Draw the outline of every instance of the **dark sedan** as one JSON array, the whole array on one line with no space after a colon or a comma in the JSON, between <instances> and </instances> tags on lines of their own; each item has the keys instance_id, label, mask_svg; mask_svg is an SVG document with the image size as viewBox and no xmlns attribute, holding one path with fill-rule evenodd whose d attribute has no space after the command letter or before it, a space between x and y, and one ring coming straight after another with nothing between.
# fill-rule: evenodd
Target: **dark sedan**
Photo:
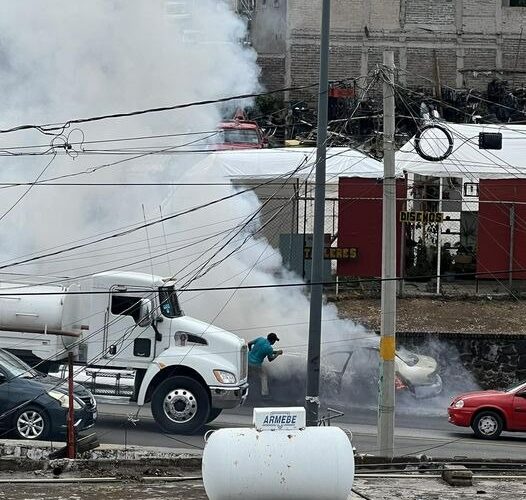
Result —
<instances>
[{"instance_id":1,"label":"dark sedan","mask_svg":"<svg viewBox=\"0 0 526 500\"><path fill-rule=\"evenodd\" d=\"M42 440L52 437L64 437L66 432L66 421L69 403L66 381L39 373L12 354L0 348L0 426L3 430L2 437L13 433L16 437L24 439ZM92 427L95 423L97 416L96 402L92 394L80 384L74 384L74 395L75 429L79 431Z\"/></svg>"}]
</instances>

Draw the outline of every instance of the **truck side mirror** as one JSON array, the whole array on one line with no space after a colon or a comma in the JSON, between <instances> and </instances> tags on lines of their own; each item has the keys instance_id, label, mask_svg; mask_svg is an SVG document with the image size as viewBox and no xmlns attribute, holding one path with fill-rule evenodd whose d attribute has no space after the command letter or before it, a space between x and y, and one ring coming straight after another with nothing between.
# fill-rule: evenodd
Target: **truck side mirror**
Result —
<instances>
[{"instance_id":1,"label":"truck side mirror","mask_svg":"<svg viewBox=\"0 0 526 500\"><path fill-rule=\"evenodd\" d=\"M152 311L152 301L148 299L141 299L140 306L140 311L139 318L136 324L141 327L146 327L151 325L153 320Z\"/></svg>"}]
</instances>

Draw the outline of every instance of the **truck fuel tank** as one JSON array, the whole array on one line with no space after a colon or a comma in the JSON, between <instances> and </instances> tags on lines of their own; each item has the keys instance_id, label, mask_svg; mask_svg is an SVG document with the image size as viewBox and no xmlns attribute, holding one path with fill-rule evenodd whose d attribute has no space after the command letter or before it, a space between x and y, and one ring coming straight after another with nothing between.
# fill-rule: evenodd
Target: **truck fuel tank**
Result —
<instances>
[{"instance_id":1,"label":"truck fuel tank","mask_svg":"<svg viewBox=\"0 0 526 500\"><path fill-rule=\"evenodd\" d=\"M81 295L72 292L79 292L79 286L71 285L66 288L61 286L29 285L18 283L0 283L0 330L33 333L43 333L68 336L79 336L82 329L88 329L80 324L81 312Z\"/></svg>"}]
</instances>

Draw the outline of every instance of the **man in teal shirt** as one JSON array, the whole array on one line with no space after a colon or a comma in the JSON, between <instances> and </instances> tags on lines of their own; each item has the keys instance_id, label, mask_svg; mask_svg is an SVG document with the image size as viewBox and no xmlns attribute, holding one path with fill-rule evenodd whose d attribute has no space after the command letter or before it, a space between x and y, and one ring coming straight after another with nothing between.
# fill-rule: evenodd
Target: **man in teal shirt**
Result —
<instances>
[{"instance_id":1,"label":"man in teal shirt","mask_svg":"<svg viewBox=\"0 0 526 500\"><path fill-rule=\"evenodd\" d=\"M280 350L275 351L272 346L279 340L276 334L272 332L267 335L267 337L260 337L248 343L249 352L248 356L249 370L252 374L259 377L261 384L261 395L265 398L269 398L268 376L265 368L262 362L267 358L271 362L284 352Z\"/></svg>"}]
</instances>

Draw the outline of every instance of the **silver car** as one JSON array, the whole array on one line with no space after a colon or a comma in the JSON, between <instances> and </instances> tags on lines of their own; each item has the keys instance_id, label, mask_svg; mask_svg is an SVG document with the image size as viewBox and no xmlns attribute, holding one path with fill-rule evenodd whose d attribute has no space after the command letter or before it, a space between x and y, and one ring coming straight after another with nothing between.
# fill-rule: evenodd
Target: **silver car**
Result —
<instances>
[{"instance_id":1,"label":"silver car","mask_svg":"<svg viewBox=\"0 0 526 500\"><path fill-rule=\"evenodd\" d=\"M378 343L373 341L354 345L351 341L349 346L341 347L325 353L322 360L322 366L325 373L335 382L338 393L345 386L358 384L361 389L370 387L375 390L378 380L379 364L380 360ZM438 372L438 362L432 357L411 352L406 349L402 348L396 351L395 364L395 383L397 392L408 392L418 399L438 396L442 391L442 380Z\"/></svg>"}]
</instances>

